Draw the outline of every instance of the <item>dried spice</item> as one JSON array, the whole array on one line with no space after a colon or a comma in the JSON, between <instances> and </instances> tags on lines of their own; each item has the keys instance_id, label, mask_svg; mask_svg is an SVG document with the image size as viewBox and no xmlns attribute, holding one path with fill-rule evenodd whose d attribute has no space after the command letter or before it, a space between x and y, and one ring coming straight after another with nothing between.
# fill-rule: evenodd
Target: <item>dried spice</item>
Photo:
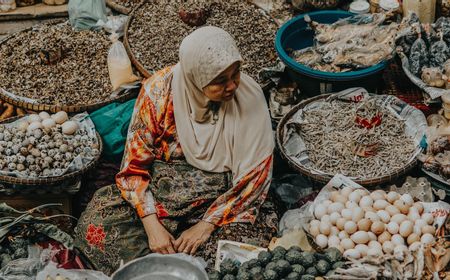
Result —
<instances>
[{"instance_id":1,"label":"dried spice","mask_svg":"<svg viewBox=\"0 0 450 280\"><path fill-rule=\"evenodd\" d=\"M206 24L220 27L226 30L234 37L244 59L242 70L254 78L257 78L257 74L260 69L272 65L276 59L276 55L273 44L275 35L278 27L272 19L254 6L246 1L233 0L229 1L197 1L193 0L181 1L158 0L146 3L134 13L134 18L128 30L128 38L131 50L135 57L144 67L147 71L152 72L177 63L179 46L184 37L193 31L197 27L192 27L182 21L179 15L180 10L191 11L203 11L208 13Z\"/></svg>"},{"instance_id":2,"label":"dried spice","mask_svg":"<svg viewBox=\"0 0 450 280\"><path fill-rule=\"evenodd\" d=\"M32 99L42 104L61 105L90 104L110 99L112 88L109 79L107 64L107 56L110 42L107 36L103 32L85 31L75 32L67 22L59 24L45 24L34 27L32 30L21 32L9 39L0 46L0 84L3 89L18 96Z\"/></svg>"}]
</instances>

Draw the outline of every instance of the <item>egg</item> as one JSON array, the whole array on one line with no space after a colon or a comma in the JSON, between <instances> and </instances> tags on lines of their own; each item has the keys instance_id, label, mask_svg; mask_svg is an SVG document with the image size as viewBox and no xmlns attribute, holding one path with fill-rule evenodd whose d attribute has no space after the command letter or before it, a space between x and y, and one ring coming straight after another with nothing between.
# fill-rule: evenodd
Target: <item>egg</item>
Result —
<instances>
[{"instance_id":1,"label":"egg","mask_svg":"<svg viewBox=\"0 0 450 280\"><path fill-rule=\"evenodd\" d=\"M344 231L340 231L338 235L338 238L339 236L340 240L345 240L343 239L349 238L349 234L348 233Z\"/></svg>"},{"instance_id":2,"label":"egg","mask_svg":"<svg viewBox=\"0 0 450 280\"><path fill-rule=\"evenodd\" d=\"M344 249L341 245L339 245L334 248L337 248L341 253L342 254L343 254L345 250Z\"/></svg>"},{"instance_id":3,"label":"egg","mask_svg":"<svg viewBox=\"0 0 450 280\"><path fill-rule=\"evenodd\" d=\"M391 205L385 200L376 200L373 205L373 208L376 210L383 210L389 205Z\"/></svg>"},{"instance_id":4,"label":"egg","mask_svg":"<svg viewBox=\"0 0 450 280\"><path fill-rule=\"evenodd\" d=\"M377 214L380 218L380 220L386 224L389 223L390 219L391 218L389 213L385 210L380 210L376 212L378 213Z\"/></svg>"},{"instance_id":5,"label":"egg","mask_svg":"<svg viewBox=\"0 0 450 280\"><path fill-rule=\"evenodd\" d=\"M376 257L383 255L382 249L381 249L377 247L374 247L370 248L370 246L367 252L367 256Z\"/></svg>"},{"instance_id":6,"label":"egg","mask_svg":"<svg viewBox=\"0 0 450 280\"><path fill-rule=\"evenodd\" d=\"M330 234L328 235L332 236L336 236L338 235L340 231L337 227L333 226L330 228Z\"/></svg>"},{"instance_id":7,"label":"egg","mask_svg":"<svg viewBox=\"0 0 450 280\"><path fill-rule=\"evenodd\" d=\"M411 251L415 251L419 249L421 246L422 245L421 242L414 242L414 243L410 245L408 249Z\"/></svg>"},{"instance_id":8,"label":"egg","mask_svg":"<svg viewBox=\"0 0 450 280\"><path fill-rule=\"evenodd\" d=\"M422 227L418 226L419 225L414 225L413 229L413 233L420 235L422 235Z\"/></svg>"},{"instance_id":9,"label":"egg","mask_svg":"<svg viewBox=\"0 0 450 280\"><path fill-rule=\"evenodd\" d=\"M407 216L408 219L412 221L415 221L421 218L421 217L417 209L412 207L411 207Z\"/></svg>"},{"instance_id":10,"label":"egg","mask_svg":"<svg viewBox=\"0 0 450 280\"><path fill-rule=\"evenodd\" d=\"M75 121L67 121L62 124L62 132L67 135L72 135L77 131L78 127L78 123Z\"/></svg>"},{"instance_id":11,"label":"egg","mask_svg":"<svg viewBox=\"0 0 450 280\"><path fill-rule=\"evenodd\" d=\"M315 237L316 237L320 234L320 230L319 227L314 225L315 226L310 226L310 229L309 230L311 235Z\"/></svg>"},{"instance_id":12,"label":"egg","mask_svg":"<svg viewBox=\"0 0 450 280\"><path fill-rule=\"evenodd\" d=\"M359 220L357 224L358 228L358 230L363 231L367 231L365 232L369 231L372 224L371 220L363 218L364 219Z\"/></svg>"},{"instance_id":13,"label":"egg","mask_svg":"<svg viewBox=\"0 0 450 280\"><path fill-rule=\"evenodd\" d=\"M420 241L420 236L417 234L414 233L410 234L407 238L407 244L410 245L411 245L416 242Z\"/></svg>"},{"instance_id":14,"label":"egg","mask_svg":"<svg viewBox=\"0 0 450 280\"><path fill-rule=\"evenodd\" d=\"M329 205L333 203L332 201L327 199L328 200L324 200L321 204L326 207L328 208Z\"/></svg>"},{"instance_id":15,"label":"egg","mask_svg":"<svg viewBox=\"0 0 450 280\"><path fill-rule=\"evenodd\" d=\"M371 227L371 231L375 234L378 235L384 232L385 230L385 225L384 223L379 221L375 221L375 223L374 221Z\"/></svg>"},{"instance_id":16,"label":"egg","mask_svg":"<svg viewBox=\"0 0 450 280\"><path fill-rule=\"evenodd\" d=\"M52 128L56 126L56 122L52 119L51 118L47 118L42 121L42 126L48 131Z\"/></svg>"},{"instance_id":17,"label":"egg","mask_svg":"<svg viewBox=\"0 0 450 280\"><path fill-rule=\"evenodd\" d=\"M315 215L316 219L320 219L319 220L327 213L327 208L324 206L320 204L318 206L317 204L314 210L314 217Z\"/></svg>"},{"instance_id":18,"label":"egg","mask_svg":"<svg viewBox=\"0 0 450 280\"><path fill-rule=\"evenodd\" d=\"M355 246L354 242L351 239L347 238L342 240L341 241L340 245L346 250L351 249L353 249Z\"/></svg>"},{"instance_id":19,"label":"egg","mask_svg":"<svg viewBox=\"0 0 450 280\"><path fill-rule=\"evenodd\" d=\"M362 197L370 194L369 191L363 188L359 188L354 191L358 192L361 196Z\"/></svg>"},{"instance_id":20,"label":"egg","mask_svg":"<svg viewBox=\"0 0 450 280\"><path fill-rule=\"evenodd\" d=\"M408 248L404 245L396 245L394 248L394 252L393 254L397 260L402 261L404 260L404 257L407 253L408 255Z\"/></svg>"},{"instance_id":21,"label":"egg","mask_svg":"<svg viewBox=\"0 0 450 280\"><path fill-rule=\"evenodd\" d=\"M399 230L399 234L403 237L405 238L409 236L413 231L413 223L410 221L408 220L404 220L400 225Z\"/></svg>"},{"instance_id":22,"label":"egg","mask_svg":"<svg viewBox=\"0 0 450 280\"><path fill-rule=\"evenodd\" d=\"M389 254L391 254L394 250L395 245L390 241L387 241L382 244L382 248L384 252L384 253Z\"/></svg>"},{"instance_id":23,"label":"egg","mask_svg":"<svg viewBox=\"0 0 450 280\"><path fill-rule=\"evenodd\" d=\"M387 195L386 197L388 202L392 204L397 200L400 198L400 194L396 192L392 191L390 191Z\"/></svg>"},{"instance_id":24,"label":"egg","mask_svg":"<svg viewBox=\"0 0 450 280\"><path fill-rule=\"evenodd\" d=\"M431 225L432 224L433 224L434 219L432 214L430 213L423 213L421 218L427 222L427 224Z\"/></svg>"},{"instance_id":25,"label":"egg","mask_svg":"<svg viewBox=\"0 0 450 280\"><path fill-rule=\"evenodd\" d=\"M315 241L318 246L322 248L326 248L328 245L328 240L327 236L323 235L324 234L320 234L317 236L316 237Z\"/></svg>"},{"instance_id":26,"label":"egg","mask_svg":"<svg viewBox=\"0 0 450 280\"><path fill-rule=\"evenodd\" d=\"M353 191L349 196L348 198L350 202L359 203L362 196L361 195L358 191Z\"/></svg>"},{"instance_id":27,"label":"egg","mask_svg":"<svg viewBox=\"0 0 450 280\"><path fill-rule=\"evenodd\" d=\"M426 233L433 235L434 235L436 231L434 227L430 225L427 225L423 227L422 230L422 234L428 234Z\"/></svg>"},{"instance_id":28,"label":"egg","mask_svg":"<svg viewBox=\"0 0 450 280\"><path fill-rule=\"evenodd\" d=\"M395 245L404 245L405 243L404 239L401 235L397 234L393 234L391 238L391 242Z\"/></svg>"},{"instance_id":29,"label":"egg","mask_svg":"<svg viewBox=\"0 0 450 280\"><path fill-rule=\"evenodd\" d=\"M41 121L41 117L40 119L39 115L35 114L30 114L29 116L28 114L27 121L30 123L36 122L40 122Z\"/></svg>"},{"instance_id":30,"label":"egg","mask_svg":"<svg viewBox=\"0 0 450 280\"><path fill-rule=\"evenodd\" d=\"M337 220L342 217L341 216L339 213L335 212L334 212L330 214L330 220L331 224L336 225Z\"/></svg>"},{"instance_id":31,"label":"egg","mask_svg":"<svg viewBox=\"0 0 450 280\"><path fill-rule=\"evenodd\" d=\"M340 231L344 230L345 224L347 221L346 219L341 217L341 218L338 219L336 223L336 227L340 230L342 230Z\"/></svg>"},{"instance_id":32,"label":"egg","mask_svg":"<svg viewBox=\"0 0 450 280\"><path fill-rule=\"evenodd\" d=\"M371 248L375 247L381 249L382 249L382 246L378 241L372 240L368 243L368 247Z\"/></svg>"},{"instance_id":33,"label":"egg","mask_svg":"<svg viewBox=\"0 0 450 280\"><path fill-rule=\"evenodd\" d=\"M420 202L415 202L413 205L413 207L417 209L420 215L422 215L422 214L424 210L423 204Z\"/></svg>"},{"instance_id":34,"label":"egg","mask_svg":"<svg viewBox=\"0 0 450 280\"><path fill-rule=\"evenodd\" d=\"M374 200L372 201L381 200L385 200L386 198L386 193L382 190L377 190L373 192L370 195L370 197Z\"/></svg>"},{"instance_id":35,"label":"egg","mask_svg":"<svg viewBox=\"0 0 450 280\"><path fill-rule=\"evenodd\" d=\"M403 200L399 199L394 202L394 206L398 208L399 211L403 214L407 214L409 210L409 207Z\"/></svg>"},{"instance_id":36,"label":"egg","mask_svg":"<svg viewBox=\"0 0 450 280\"><path fill-rule=\"evenodd\" d=\"M319 227L320 225L320 221L316 219L312 220L311 219L310 226L315 226Z\"/></svg>"},{"instance_id":37,"label":"egg","mask_svg":"<svg viewBox=\"0 0 450 280\"><path fill-rule=\"evenodd\" d=\"M351 235L351 240L356 244L367 244L365 243L369 242L369 236L367 232L363 231L358 231Z\"/></svg>"},{"instance_id":38,"label":"egg","mask_svg":"<svg viewBox=\"0 0 450 280\"><path fill-rule=\"evenodd\" d=\"M340 195L338 195L333 199L335 199L334 202L339 202L343 204L345 204L347 202L347 198L339 194Z\"/></svg>"},{"instance_id":39,"label":"egg","mask_svg":"<svg viewBox=\"0 0 450 280\"><path fill-rule=\"evenodd\" d=\"M342 189L340 192L341 195L347 198L348 198L351 193L352 193L354 189L351 187L347 186L343 188Z\"/></svg>"},{"instance_id":40,"label":"egg","mask_svg":"<svg viewBox=\"0 0 450 280\"><path fill-rule=\"evenodd\" d=\"M30 124L26 121L20 121L17 126L19 130L23 132L27 131L27 129L29 125Z\"/></svg>"},{"instance_id":41,"label":"egg","mask_svg":"<svg viewBox=\"0 0 450 280\"><path fill-rule=\"evenodd\" d=\"M38 116L39 116L41 120L49 119L50 117L50 116L47 112L43 111L39 113Z\"/></svg>"},{"instance_id":42,"label":"egg","mask_svg":"<svg viewBox=\"0 0 450 280\"><path fill-rule=\"evenodd\" d=\"M57 124L62 124L68 120L68 116L66 112L62 111L60 111L56 113L51 116L51 118L53 118Z\"/></svg>"},{"instance_id":43,"label":"egg","mask_svg":"<svg viewBox=\"0 0 450 280\"><path fill-rule=\"evenodd\" d=\"M347 221L344 226L344 230L349 234L353 234L357 230L357 226L355 222L351 221Z\"/></svg>"},{"instance_id":44,"label":"egg","mask_svg":"<svg viewBox=\"0 0 450 280\"><path fill-rule=\"evenodd\" d=\"M397 234L399 231L399 225L395 222L389 222L386 227L387 231L392 234Z\"/></svg>"},{"instance_id":45,"label":"egg","mask_svg":"<svg viewBox=\"0 0 450 280\"><path fill-rule=\"evenodd\" d=\"M393 205L389 205L384 209L390 214L388 215L393 216L397 214L400 214L400 210L398 210L398 208Z\"/></svg>"},{"instance_id":46,"label":"egg","mask_svg":"<svg viewBox=\"0 0 450 280\"><path fill-rule=\"evenodd\" d=\"M361 255L359 251L355 249L349 249L344 251L343 256L346 258L353 259L357 259L361 258Z\"/></svg>"},{"instance_id":47,"label":"egg","mask_svg":"<svg viewBox=\"0 0 450 280\"><path fill-rule=\"evenodd\" d=\"M352 209L356 207L358 207L360 206L356 203L352 201L347 201L345 204L345 208Z\"/></svg>"},{"instance_id":48,"label":"egg","mask_svg":"<svg viewBox=\"0 0 450 280\"><path fill-rule=\"evenodd\" d=\"M378 236L378 241L380 244L384 244L386 241L390 241L392 236L388 231L384 231L383 233Z\"/></svg>"},{"instance_id":49,"label":"egg","mask_svg":"<svg viewBox=\"0 0 450 280\"><path fill-rule=\"evenodd\" d=\"M326 222L321 222L319 227L321 234L328 235L330 234L331 228L331 224L330 224Z\"/></svg>"},{"instance_id":50,"label":"egg","mask_svg":"<svg viewBox=\"0 0 450 280\"><path fill-rule=\"evenodd\" d=\"M407 216L403 214L397 214L393 216L392 215L391 221L396 223L400 225L403 221L407 220Z\"/></svg>"},{"instance_id":51,"label":"egg","mask_svg":"<svg viewBox=\"0 0 450 280\"><path fill-rule=\"evenodd\" d=\"M414 200L410 194L406 193L402 195L401 194L400 200L402 200L407 205L410 207L414 204Z\"/></svg>"},{"instance_id":52,"label":"egg","mask_svg":"<svg viewBox=\"0 0 450 280\"><path fill-rule=\"evenodd\" d=\"M330 236L328 239L328 247L335 247L339 246L341 241L340 240L337 236Z\"/></svg>"},{"instance_id":53,"label":"egg","mask_svg":"<svg viewBox=\"0 0 450 280\"><path fill-rule=\"evenodd\" d=\"M365 213L364 213L363 209L362 209L358 207L356 208L354 208L352 212L352 221L354 221L356 223L360 221L360 220L364 218Z\"/></svg>"},{"instance_id":54,"label":"egg","mask_svg":"<svg viewBox=\"0 0 450 280\"><path fill-rule=\"evenodd\" d=\"M320 220L321 222L330 223L331 223L330 218L331 217L327 214L325 214L325 216L324 214Z\"/></svg>"},{"instance_id":55,"label":"egg","mask_svg":"<svg viewBox=\"0 0 450 280\"><path fill-rule=\"evenodd\" d=\"M27 132L30 132L35 130L36 129L42 129L43 127L41 122L37 121L30 123L27 128Z\"/></svg>"},{"instance_id":56,"label":"egg","mask_svg":"<svg viewBox=\"0 0 450 280\"><path fill-rule=\"evenodd\" d=\"M381 220L379 216L374 212L369 211L365 213L365 218L370 220L373 222L371 223L378 221L380 221Z\"/></svg>"},{"instance_id":57,"label":"egg","mask_svg":"<svg viewBox=\"0 0 450 280\"><path fill-rule=\"evenodd\" d=\"M359 203L359 205L361 208L368 207L372 207L373 203L373 199L369 196L367 195L362 197Z\"/></svg>"},{"instance_id":58,"label":"egg","mask_svg":"<svg viewBox=\"0 0 450 280\"><path fill-rule=\"evenodd\" d=\"M371 241L376 241L377 240L377 236L372 232L370 231L368 232L369 238Z\"/></svg>"},{"instance_id":59,"label":"egg","mask_svg":"<svg viewBox=\"0 0 450 280\"><path fill-rule=\"evenodd\" d=\"M328 207L328 214L335 213L340 213L344 208L344 204L343 204L339 202L335 202L331 204Z\"/></svg>"},{"instance_id":60,"label":"egg","mask_svg":"<svg viewBox=\"0 0 450 280\"><path fill-rule=\"evenodd\" d=\"M435 239L434 239L433 235L432 235L428 233L427 233L423 235L422 235L421 239L421 243L425 245L429 244L434 242Z\"/></svg>"},{"instance_id":61,"label":"egg","mask_svg":"<svg viewBox=\"0 0 450 280\"><path fill-rule=\"evenodd\" d=\"M367 255L367 252L369 248L367 245L363 244L360 244L356 245L354 249L358 251L359 251L359 252L363 258L364 257Z\"/></svg>"},{"instance_id":62,"label":"egg","mask_svg":"<svg viewBox=\"0 0 450 280\"><path fill-rule=\"evenodd\" d=\"M343 209L341 212L341 216L347 220L351 220L352 218L352 210L350 209Z\"/></svg>"}]
</instances>

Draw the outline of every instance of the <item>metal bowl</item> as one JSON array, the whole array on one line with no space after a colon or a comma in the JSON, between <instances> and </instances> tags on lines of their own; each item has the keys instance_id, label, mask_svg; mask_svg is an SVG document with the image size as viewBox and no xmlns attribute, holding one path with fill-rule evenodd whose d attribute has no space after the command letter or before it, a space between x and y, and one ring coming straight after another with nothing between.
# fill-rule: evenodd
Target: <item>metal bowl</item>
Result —
<instances>
[{"instance_id":1,"label":"metal bowl","mask_svg":"<svg viewBox=\"0 0 450 280\"><path fill-rule=\"evenodd\" d=\"M165 255L151 254L132 261L123 266L112 275L112 280L208 280L206 272L188 260L175 255Z\"/></svg>"}]
</instances>

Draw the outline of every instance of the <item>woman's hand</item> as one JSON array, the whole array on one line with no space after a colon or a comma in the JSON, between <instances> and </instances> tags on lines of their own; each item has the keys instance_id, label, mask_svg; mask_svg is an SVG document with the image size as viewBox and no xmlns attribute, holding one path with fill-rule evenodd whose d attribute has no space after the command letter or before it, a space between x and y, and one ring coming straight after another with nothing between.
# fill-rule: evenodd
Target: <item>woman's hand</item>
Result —
<instances>
[{"instance_id":1,"label":"woman's hand","mask_svg":"<svg viewBox=\"0 0 450 280\"><path fill-rule=\"evenodd\" d=\"M197 250L200 245L207 241L211 234L215 230L216 226L210 223L204 221L200 221L189 229L185 230L175 242L174 246L178 253L184 253L193 255Z\"/></svg>"},{"instance_id":2,"label":"woman's hand","mask_svg":"<svg viewBox=\"0 0 450 280\"><path fill-rule=\"evenodd\" d=\"M175 240L171 234L166 230L164 226L160 223L156 214L152 214L141 219L148 237L148 241L150 250L154 253L168 254L172 254L176 253L173 244Z\"/></svg>"}]
</instances>

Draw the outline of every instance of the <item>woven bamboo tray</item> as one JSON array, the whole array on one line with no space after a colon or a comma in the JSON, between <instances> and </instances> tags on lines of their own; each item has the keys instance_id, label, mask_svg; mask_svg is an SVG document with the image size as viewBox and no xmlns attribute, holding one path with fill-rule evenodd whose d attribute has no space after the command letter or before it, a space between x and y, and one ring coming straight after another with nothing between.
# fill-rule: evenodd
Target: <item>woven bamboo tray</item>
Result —
<instances>
[{"instance_id":1,"label":"woven bamboo tray","mask_svg":"<svg viewBox=\"0 0 450 280\"><path fill-rule=\"evenodd\" d=\"M133 9L122 6L118 4L113 0L106 0L106 5L113 10L120 13L125 14L127 15L133 11ZM143 1L136 6L139 7L142 3Z\"/></svg>"},{"instance_id":2,"label":"woven bamboo tray","mask_svg":"<svg viewBox=\"0 0 450 280\"><path fill-rule=\"evenodd\" d=\"M0 175L0 183L11 184L15 185L36 186L40 186L59 185L72 180L77 179L81 179L82 175L90 170L95 167L99 160L103 150L103 146L102 141L100 135L96 133L99 146L99 153L87 166L80 170L60 176L56 177L40 178L20 178L12 176ZM0 124L10 123L20 118L21 117L13 117L0 122Z\"/></svg>"},{"instance_id":3,"label":"woven bamboo tray","mask_svg":"<svg viewBox=\"0 0 450 280\"><path fill-rule=\"evenodd\" d=\"M276 135L276 142L282 158L287 161L289 165L295 170L308 177L314 181L326 184L332 179L333 175L321 175L312 173L310 170L299 164L290 159L285 150L282 144L283 143L284 129L285 125L290 118L301 109L302 109L307 105L315 101L319 100L324 99L330 96L332 94L323 94L304 100L294 107L285 115L279 123L277 128ZM363 180L359 179L354 179L353 181L365 187L371 187L385 184L391 182L400 177L404 175L410 171L415 167L417 163L417 159L415 159L409 163L401 169L395 170L388 174L384 176L370 179Z\"/></svg>"},{"instance_id":4,"label":"woven bamboo tray","mask_svg":"<svg viewBox=\"0 0 450 280\"><path fill-rule=\"evenodd\" d=\"M55 113L59 111L65 111L69 113L78 113L86 111L91 112L107 105L114 102L124 102L129 100L137 96L138 92L134 90L130 90L125 93L118 96L110 99L89 104L66 105L44 104L36 102L30 102L23 100L23 97L15 95L14 93L8 93L0 86L0 99L15 106L26 110L39 111L45 111ZM0 41L0 46L6 42L17 34L23 32L29 31L33 28L30 27L9 35L1 40ZM50 24L58 24L63 22L66 20L55 20Z\"/></svg>"}]
</instances>

